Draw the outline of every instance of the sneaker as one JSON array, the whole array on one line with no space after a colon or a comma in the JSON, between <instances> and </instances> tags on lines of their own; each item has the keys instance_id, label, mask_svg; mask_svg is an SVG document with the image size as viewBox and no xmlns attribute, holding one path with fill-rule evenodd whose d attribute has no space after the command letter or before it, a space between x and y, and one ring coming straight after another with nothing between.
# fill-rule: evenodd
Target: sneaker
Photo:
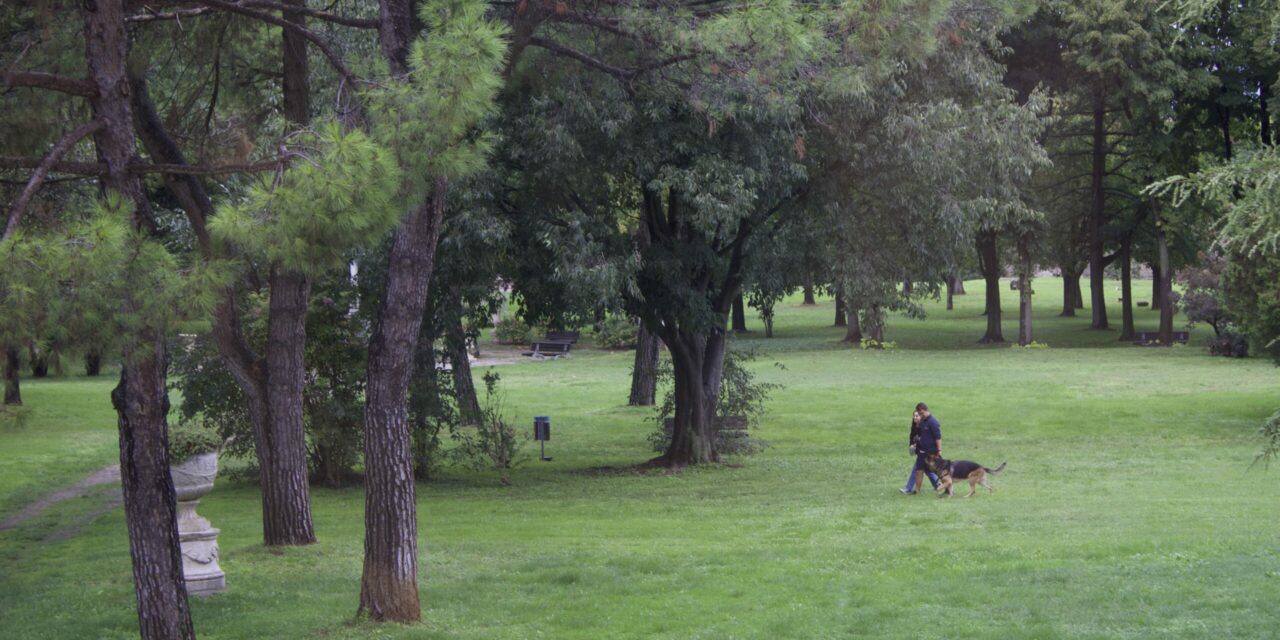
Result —
<instances>
[{"instance_id":1,"label":"sneaker","mask_svg":"<svg viewBox=\"0 0 1280 640\"><path fill-rule=\"evenodd\" d=\"M915 490L909 490L905 488L901 488L900 492L906 495L916 495L918 492Z\"/></svg>"}]
</instances>

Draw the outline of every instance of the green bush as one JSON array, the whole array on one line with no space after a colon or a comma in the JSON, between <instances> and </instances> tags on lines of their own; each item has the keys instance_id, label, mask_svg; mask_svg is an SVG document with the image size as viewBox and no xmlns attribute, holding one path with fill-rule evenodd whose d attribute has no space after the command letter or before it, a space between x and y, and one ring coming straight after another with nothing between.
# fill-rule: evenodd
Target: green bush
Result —
<instances>
[{"instance_id":1,"label":"green bush","mask_svg":"<svg viewBox=\"0 0 1280 640\"><path fill-rule=\"evenodd\" d=\"M521 435L507 420L503 414L503 398L496 388L501 376L491 369L483 375L486 393L481 409L481 419L472 431L459 431L459 446L451 450L455 460L465 466L478 470L491 469L497 472L501 483L510 486L510 470L526 461L528 457L523 450L529 435Z\"/></svg>"},{"instance_id":2,"label":"green bush","mask_svg":"<svg viewBox=\"0 0 1280 640\"><path fill-rule=\"evenodd\" d=\"M213 429L197 424L189 422L183 422L171 427L168 434L168 447L171 464L177 464L196 455L217 451L221 447L223 441Z\"/></svg>"},{"instance_id":3,"label":"green bush","mask_svg":"<svg viewBox=\"0 0 1280 640\"><path fill-rule=\"evenodd\" d=\"M510 345L529 344L533 337L533 330L521 318L514 316L508 316L500 319L494 328L494 334L499 344Z\"/></svg>"},{"instance_id":4,"label":"green bush","mask_svg":"<svg viewBox=\"0 0 1280 640\"><path fill-rule=\"evenodd\" d=\"M594 332L596 346L607 349L630 349L636 347L638 332L638 322L626 316L611 315L598 325Z\"/></svg>"}]
</instances>

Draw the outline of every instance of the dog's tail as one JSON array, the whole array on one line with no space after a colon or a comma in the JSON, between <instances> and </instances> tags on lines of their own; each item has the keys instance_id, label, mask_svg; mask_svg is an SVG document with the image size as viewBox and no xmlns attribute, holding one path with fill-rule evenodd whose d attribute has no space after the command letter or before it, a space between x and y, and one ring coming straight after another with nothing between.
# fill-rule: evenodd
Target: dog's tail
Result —
<instances>
[{"instance_id":1,"label":"dog's tail","mask_svg":"<svg viewBox=\"0 0 1280 640\"><path fill-rule=\"evenodd\" d=\"M1007 462L1001 462L1003 463L994 469L984 467L984 470L988 473L992 475L997 475L1005 469Z\"/></svg>"}]
</instances>

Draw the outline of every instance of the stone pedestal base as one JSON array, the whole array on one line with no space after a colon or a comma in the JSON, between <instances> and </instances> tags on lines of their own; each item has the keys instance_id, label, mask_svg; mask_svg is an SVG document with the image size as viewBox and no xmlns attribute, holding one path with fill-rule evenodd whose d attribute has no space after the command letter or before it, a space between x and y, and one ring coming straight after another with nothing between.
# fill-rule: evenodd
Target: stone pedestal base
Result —
<instances>
[{"instance_id":1,"label":"stone pedestal base","mask_svg":"<svg viewBox=\"0 0 1280 640\"><path fill-rule=\"evenodd\" d=\"M208 520L198 515L195 510L198 500L178 502L178 527L182 554L183 570L188 594L202 596L225 591L225 574L218 565L219 549L216 540L219 530L210 526Z\"/></svg>"}]
</instances>

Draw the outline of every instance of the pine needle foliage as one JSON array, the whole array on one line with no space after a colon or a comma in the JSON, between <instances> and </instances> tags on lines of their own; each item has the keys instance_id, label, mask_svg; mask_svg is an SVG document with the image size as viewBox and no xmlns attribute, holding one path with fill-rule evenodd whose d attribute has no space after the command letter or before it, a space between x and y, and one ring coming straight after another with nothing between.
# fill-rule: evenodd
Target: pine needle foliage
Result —
<instances>
[{"instance_id":1,"label":"pine needle foliage","mask_svg":"<svg viewBox=\"0 0 1280 640\"><path fill-rule=\"evenodd\" d=\"M259 183L249 188L243 199L224 204L210 223L211 233L244 249L250 256L313 277L344 264L351 249L376 243L398 223L401 209L396 198L401 173L391 152L360 130L343 131L337 123L329 123L313 131L300 132L288 144L297 157L272 183Z\"/></svg>"}]
</instances>

